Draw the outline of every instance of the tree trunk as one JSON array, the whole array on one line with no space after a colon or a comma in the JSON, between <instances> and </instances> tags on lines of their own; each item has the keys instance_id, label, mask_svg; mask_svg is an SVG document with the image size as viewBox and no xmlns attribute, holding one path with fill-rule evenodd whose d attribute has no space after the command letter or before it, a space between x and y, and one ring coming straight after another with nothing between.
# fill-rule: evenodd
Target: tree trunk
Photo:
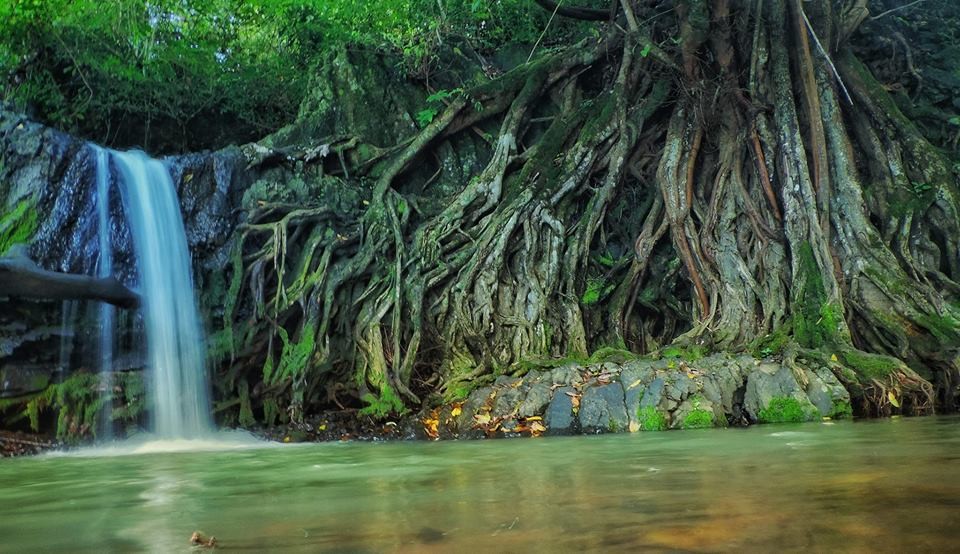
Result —
<instances>
[{"instance_id":1,"label":"tree trunk","mask_svg":"<svg viewBox=\"0 0 960 554\"><path fill-rule=\"evenodd\" d=\"M947 161L915 130L845 44L863 18L864 1L852 0L837 8L828 0L681 0L671 14L653 19L644 3L623 1L623 19L601 37L535 59L496 80L460 94L418 134L374 162L356 165L347 174L375 182L368 206L359 221L340 221L322 209L267 206L251 216L234 266L235 294L248 282L251 293L236 300L267 324L254 327L247 344L268 342L266 358L253 354L241 362L265 374L260 379L298 414L334 382L351 382L374 414L420 403L425 394L443 393L449 400L498 373L612 348L646 354L671 346L684 349L748 351L801 364L813 358L829 365L857 397L864 413L888 413L897 404L913 414L933 410L935 381L940 407L954 408L960 373L960 286L960 198ZM482 130L496 127L485 168L431 210L421 201L436 176L424 180L418 169L439 152L456 150L462 136ZM450 169L441 159L437 175ZM679 46L669 40L679 28Z\"/></svg>"}]
</instances>

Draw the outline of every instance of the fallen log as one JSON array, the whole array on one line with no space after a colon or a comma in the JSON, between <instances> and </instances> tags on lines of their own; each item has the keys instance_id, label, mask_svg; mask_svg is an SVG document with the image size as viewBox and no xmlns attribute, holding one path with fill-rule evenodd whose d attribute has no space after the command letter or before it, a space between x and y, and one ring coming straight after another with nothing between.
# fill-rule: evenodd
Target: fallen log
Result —
<instances>
[{"instance_id":1,"label":"fallen log","mask_svg":"<svg viewBox=\"0 0 960 554\"><path fill-rule=\"evenodd\" d=\"M24 255L14 252L13 255L0 258L0 296L17 297L52 300L94 300L106 302L122 308L137 308L140 303L140 297L113 277L100 278L83 275L56 272L43 269Z\"/></svg>"}]
</instances>

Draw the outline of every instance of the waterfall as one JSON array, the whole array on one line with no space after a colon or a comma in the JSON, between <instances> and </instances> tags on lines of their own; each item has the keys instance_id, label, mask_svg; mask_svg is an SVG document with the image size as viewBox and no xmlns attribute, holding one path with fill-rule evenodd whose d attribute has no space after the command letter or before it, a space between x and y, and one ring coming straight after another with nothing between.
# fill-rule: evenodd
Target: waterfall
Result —
<instances>
[{"instance_id":1,"label":"waterfall","mask_svg":"<svg viewBox=\"0 0 960 554\"><path fill-rule=\"evenodd\" d=\"M113 163L117 173L116 184L120 191L135 253L147 346L147 364L150 375L154 430L160 438L196 438L209 434L212 428L202 329L194 292L190 257L176 190L166 167L160 162L139 151L126 152L104 151L104 157L97 156L98 189L102 181L105 190L109 185L109 162ZM109 244L101 240L100 271L109 271ZM103 192L100 213L105 217L106 196ZM102 345L101 356L107 352L107 347Z\"/></svg>"},{"instance_id":2,"label":"waterfall","mask_svg":"<svg viewBox=\"0 0 960 554\"><path fill-rule=\"evenodd\" d=\"M94 147L96 156L96 200L98 219L98 246L99 254L96 275L101 278L110 277L113 273L112 247L110 239L109 198L110 177L109 172L109 153L102 148ZM112 381L115 323L115 307L102 301L99 305L98 321L99 329L98 368L100 372L102 386L109 387ZM99 439L112 439L110 431L109 410L106 410L99 425Z\"/></svg>"}]
</instances>

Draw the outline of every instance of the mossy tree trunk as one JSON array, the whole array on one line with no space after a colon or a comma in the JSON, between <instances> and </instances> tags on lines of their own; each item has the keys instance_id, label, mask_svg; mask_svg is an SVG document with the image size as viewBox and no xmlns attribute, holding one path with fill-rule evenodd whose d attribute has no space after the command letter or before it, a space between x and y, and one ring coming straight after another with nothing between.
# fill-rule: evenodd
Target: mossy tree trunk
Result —
<instances>
[{"instance_id":1,"label":"mossy tree trunk","mask_svg":"<svg viewBox=\"0 0 960 554\"><path fill-rule=\"evenodd\" d=\"M368 203L356 221L319 207L266 206L251 214L237 255L228 322L238 307L262 327L235 341L241 352L228 375L239 383L260 382L267 414L286 411L295 418L347 387L365 398L372 412L384 414L421 403L432 392L455 398L472 385L527 360L583 355L608 346L646 354L670 345L705 350L752 351L802 364L805 357L826 360L860 399L863 411L888 414L893 404L915 413L933 409L935 381L945 408L954 407L959 366L960 214L956 178L943 154L923 138L847 48L847 40L866 16L866 1L684 0L658 18L643 3L624 0L602 37L545 54L488 83L455 95L424 129L392 149L363 150L352 140L338 153L343 179L372 183ZM442 155L470 133L486 137L490 151L484 169L437 202L427 202L438 175L451 170Z\"/></svg>"}]
</instances>

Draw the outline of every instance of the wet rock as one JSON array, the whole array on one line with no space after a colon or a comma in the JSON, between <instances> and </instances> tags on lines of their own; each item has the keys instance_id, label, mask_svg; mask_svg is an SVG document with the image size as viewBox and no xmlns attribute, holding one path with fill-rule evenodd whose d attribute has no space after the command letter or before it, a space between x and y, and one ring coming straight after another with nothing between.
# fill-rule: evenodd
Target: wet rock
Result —
<instances>
[{"instance_id":1,"label":"wet rock","mask_svg":"<svg viewBox=\"0 0 960 554\"><path fill-rule=\"evenodd\" d=\"M667 410L671 411L675 410L682 400L691 394L696 393L698 389L697 383L684 372L680 372L669 375L665 380L664 393Z\"/></svg>"},{"instance_id":2,"label":"wet rock","mask_svg":"<svg viewBox=\"0 0 960 554\"><path fill-rule=\"evenodd\" d=\"M491 394L494 390L492 386L488 386L473 390L461 407L461 414L455 419L454 423L458 432L463 432L469 429L473 426L474 418L487 403Z\"/></svg>"},{"instance_id":3,"label":"wet rock","mask_svg":"<svg viewBox=\"0 0 960 554\"><path fill-rule=\"evenodd\" d=\"M703 369L704 374L702 379L703 387L702 393L705 398L716 404L720 405L725 413L732 413L735 406L738 402L737 391L743 387L744 381L742 360L729 360L722 356L710 356L702 360L700 365ZM751 365L753 358L749 358Z\"/></svg>"},{"instance_id":4,"label":"wet rock","mask_svg":"<svg viewBox=\"0 0 960 554\"><path fill-rule=\"evenodd\" d=\"M819 411L821 416L849 415L850 399L849 393L839 382L829 368L818 367L814 369L807 368L803 370L808 382L805 392L810 401Z\"/></svg>"},{"instance_id":5,"label":"wet rock","mask_svg":"<svg viewBox=\"0 0 960 554\"><path fill-rule=\"evenodd\" d=\"M624 395L622 387L616 382L595 387L591 387L584 392L581 400L579 418L583 431L588 433L601 432L614 432L623 431L628 428L629 422L624 401Z\"/></svg>"},{"instance_id":6,"label":"wet rock","mask_svg":"<svg viewBox=\"0 0 960 554\"><path fill-rule=\"evenodd\" d=\"M548 434L558 435L574 434L577 430L577 420L573 412L573 398L569 395L576 394L576 389L568 386L556 390L547 408L544 418Z\"/></svg>"},{"instance_id":7,"label":"wet rock","mask_svg":"<svg viewBox=\"0 0 960 554\"><path fill-rule=\"evenodd\" d=\"M552 392L551 387L544 383L533 383L526 392L526 396L523 400L518 408L517 413L518 417L526 417L542 415L551 400Z\"/></svg>"},{"instance_id":8,"label":"wet rock","mask_svg":"<svg viewBox=\"0 0 960 554\"><path fill-rule=\"evenodd\" d=\"M0 398L25 395L42 391L51 383L52 372L49 366L43 365L11 364L0 366Z\"/></svg>"},{"instance_id":9,"label":"wet rock","mask_svg":"<svg viewBox=\"0 0 960 554\"><path fill-rule=\"evenodd\" d=\"M658 377L649 384L644 391L640 404L640 408L652 407L656 407L661 403L664 393L665 387L665 383L664 379Z\"/></svg>"},{"instance_id":10,"label":"wet rock","mask_svg":"<svg viewBox=\"0 0 960 554\"><path fill-rule=\"evenodd\" d=\"M552 369L549 373L549 379L550 383L570 386L583 383L583 378L581 374L580 367L572 364Z\"/></svg>"},{"instance_id":11,"label":"wet rock","mask_svg":"<svg viewBox=\"0 0 960 554\"><path fill-rule=\"evenodd\" d=\"M726 420L723 408L700 395L694 395L684 400L672 414L671 428L691 429L713 427L717 425L725 425Z\"/></svg>"},{"instance_id":12,"label":"wet rock","mask_svg":"<svg viewBox=\"0 0 960 554\"><path fill-rule=\"evenodd\" d=\"M629 428L632 432L640 429L640 422L638 414L641 401L646 391L646 384L653 380L655 374L649 362L638 363L633 362L624 366L621 375L620 383L623 389L625 407L629 422Z\"/></svg>"},{"instance_id":13,"label":"wet rock","mask_svg":"<svg viewBox=\"0 0 960 554\"><path fill-rule=\"evenodd\" d=\"M523 398L523 393L519 388L507 387L498 389L496 398L495 398L491 415L496 418L503 418L514 415L519 405Z\"/></svg>"},{"instance_id":14,"label":"wet rock","mask_svg":"<svg viewBox=\"0 0 960 554\"><path fill-rule=\"evenodd\" d=\"M761 363L750 372L747 378L746 392L744 400L744 407L752 420L761 421L761 411L769 407L774 399L791 399L796 402L800 409L806 411L814 408L803 389L790 369L782 365L770 363Z\"/></svg>"}]
</instances>

